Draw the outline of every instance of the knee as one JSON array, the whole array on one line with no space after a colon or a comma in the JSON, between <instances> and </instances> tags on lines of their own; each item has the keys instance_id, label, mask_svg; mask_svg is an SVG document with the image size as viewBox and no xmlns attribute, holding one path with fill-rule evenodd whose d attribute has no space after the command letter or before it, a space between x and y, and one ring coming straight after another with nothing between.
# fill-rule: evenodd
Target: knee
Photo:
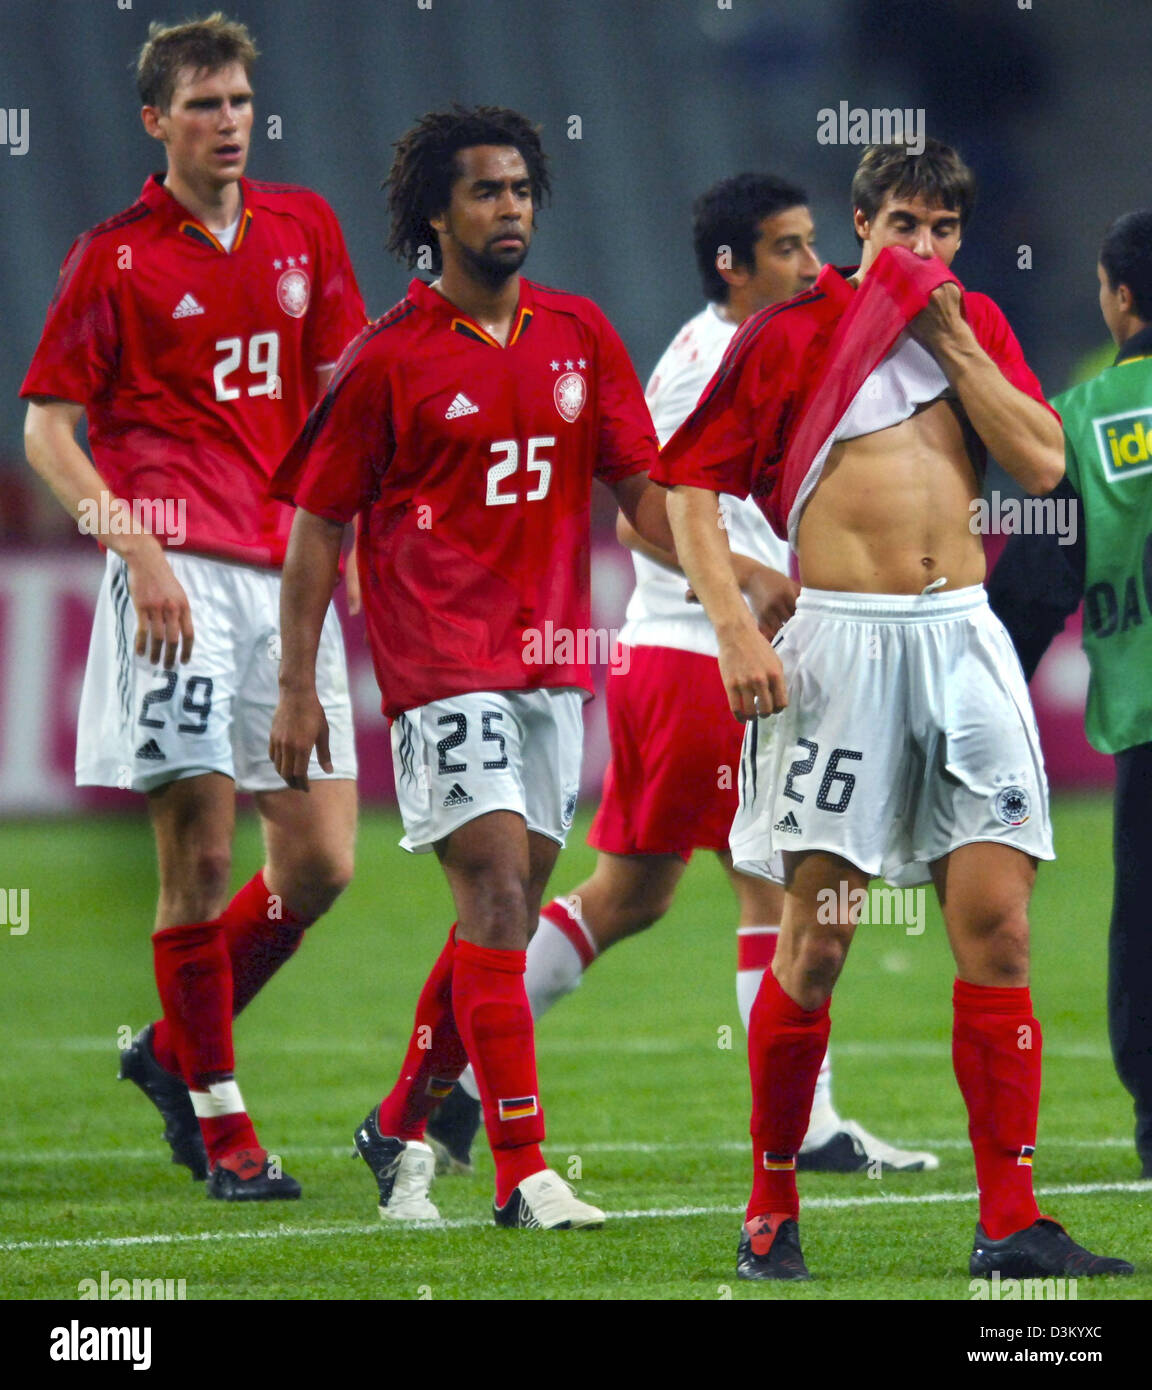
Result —
<instances>
[{"instance_id":1,"label":"knee","mask_svg":"<svg viewBox=\"0 0 1152 1390\"><path fill-rule=\"evenodd\" d=\"M992 987L1013 988L1027 985L1029 972L1029 925L1026 911L1022 908L1009 908L1002 911L989 911L966 932L965 948L968 959L968 974L974 981Z\"/></svg>"},{"instance_id":2,"label":"knee","mask_svg":"<svg viewBox=\"0 0 1152 1390\"><path fill-rule=\"evenodd\" d=\"M312 853L295 859L283 874L274 876L278 886L282 883L282 893L287 907L298 916L315 919L328 910L350 883L354 873L354 856L350 849L346 851Z\"/></svg>"},{"instance_id":3,"label":"knee","mask_svg":"<svg viewBox=\"0 0 1152 1390\"><path fill-rule=\"evenodd\" d=\"M182 859L161 885L160 925L210 921L219 915L228 901L231 871L231 853L228 844L215 846L208 845L199 847Z\"/></svg>"}]
</instances>

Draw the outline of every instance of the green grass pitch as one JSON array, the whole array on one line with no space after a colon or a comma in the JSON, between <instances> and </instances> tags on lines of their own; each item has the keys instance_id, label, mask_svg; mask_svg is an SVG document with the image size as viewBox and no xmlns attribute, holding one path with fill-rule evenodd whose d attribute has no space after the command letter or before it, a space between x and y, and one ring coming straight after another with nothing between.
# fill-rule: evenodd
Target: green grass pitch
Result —
<instances>
[{"instance_id":1,"label":"green grass pitch","mask_svg":"<svg viewBox=\"0 0 1152 1390\"><path fill-rule=\"evenodd\" d=\"M392 1229L377 1220L373 1179L351 1151L352 1129L395 1078L418 990L453 917L436 862L400 852L396 819L376 812L363 819L355 883L237 1026L238 1077L262 1138L305 1187L302 1202L249 1208L213 1203L168 1158L157 1115L133 1086L115 1083L118 1029L135 1029L157 1012L147 940L156 884L148 828L136 819L7 825L2 886L29 888L30 930L3 934L0 1063L7 1115L0 1139L0 1261L5 1299L75 1299L84 1278L184 1279L187 1299L970 1300L966 1261L977 1209L964 1113L949 1065L951 963L934 903L922 936L894 926L861 927L833 1008L834 1089L840 1111L890 1139L940 1151L936 1174L803 1178L805 1254L815 1277L810 1285L767 1288L736 1283L733 1256L749 1178L747 1061L734 996L733 901L713 856L698 856L666 921L607 955L537 1029L550 1163L613 1216L599 1233L503 1232L490 1224L491 1156L482 1153L476 1179L439 1179L433 1192L446 1223L442 1229ZM1079 1284L1078 1300L1149 1299L1152 1288L1148 1230L1152 1183L1138 1183L1128 1099L1115 1079L1107 1049L1103 983L1110 880L1109 805L1103 798L1063 799L1056 804L1058 864L1043 867L1034 901L1034 1000L1045 1031L1045 1083L1035 1172L1043 1207L1094 1248L1136 1261L1135 1279ZM566 892L591 868L581 817L551 887ZM248 819L237 836L236 882L243 882L259 863L258 830Z\"/></svg>"}]
</instances>

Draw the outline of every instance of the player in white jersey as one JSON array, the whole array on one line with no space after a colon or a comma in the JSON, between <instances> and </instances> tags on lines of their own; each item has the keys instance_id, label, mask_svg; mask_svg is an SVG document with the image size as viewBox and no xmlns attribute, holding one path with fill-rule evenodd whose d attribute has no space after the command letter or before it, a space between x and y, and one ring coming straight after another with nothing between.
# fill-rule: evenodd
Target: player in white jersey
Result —
<instances>
[{"instance_id":1,"label":"player in white jersey","mask_svg":"<svg viewBox=\"0 0 1152 1390\"><path fill-rule=\"evenodd\" d=\"M536 1019L580 983L584 970L609 946L652 925L666 913L694 848L715 850L727 871L739 904L737 1000L745 1028L762 976L775 952L784 895L780 886L734 871L727 843L736 808L742 727L731 718L717 663L718 641L702 606L686 602L686 580L669 555L645 543L622 516L616 526L620 541L632 549L637 581L620 638L629 658L615 667L606 692L612 757L588 842L600 852L591 878L545 906L527 955L526 990ZM768 306L785 301L813 284L820 269L805 192L772 176L745 174L719 182L699 198L694 209L694 245L709 304L679 331L653 371L645 396L662 446L694 408L742 323ZM797 587L788 577L789 546L775 536L753 499L724 498L722 511L737 577L752 606L777 629L793 612ZM838 1115L832 1103L830 1066L825 1058L799 1167L824 1171L926 1170L939 1166L934 1154L896 1149ZM469 1070L427 1125L443 1171L470 1171L470 1142L480 1115Z\"/></svg>"}]
</instances>

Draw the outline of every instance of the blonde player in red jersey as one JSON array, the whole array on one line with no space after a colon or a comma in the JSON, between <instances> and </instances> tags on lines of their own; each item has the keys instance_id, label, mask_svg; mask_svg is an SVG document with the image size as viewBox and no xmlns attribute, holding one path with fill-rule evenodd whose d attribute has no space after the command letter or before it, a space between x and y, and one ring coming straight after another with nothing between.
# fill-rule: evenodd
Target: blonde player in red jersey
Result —
<instances>
[{"instance_id":1,"label":"blonde player in red jersey","mask_svg":"<svg viewBox=\"0 0 1152 1390\"><path fill-rule=\"evenodd\" d=\"M409 850L436 852L450 884L459 917L419 999L412 1039L396 1086L359 1126L355 1143L377 1179L382 1217L432 1220L433 1154L423 1137L427 1115L472 1059L496 1166L495 1221L503 1227L597 1227L605 1218L545 1166L531 1015L523 983L525 951L549 874L571 825L579 779L583 702L591 692L588 661L590 497L594 477L606 483L637 530L656 545L671 545L662 496L646 478L657 445L639 384L619 337L591 301L531 283L519 274L549 180L537 132L520 114L499 108L456 109L428 114L399 143L389 182L393 221L391 247L414 265L423 246L436 247L443 271L433 286L414 280L405 299L351 345L276 483L299 504L284 574L282 699L273 728L271 755L290 785L305 785L315 746L326 762L328 733L322 696L313 685L313 659L345 525L360 515L359 557L370 642L392 730L397 789Z\"/></svg>"},{"instance_id":2,"label":"blonde player in red jersey","mask_svg":"<svg viewBox=\"0 0 1152 1390\"><path fill-rule=\"evenodd\" d=\"M279 665L279 577L292 513L269 495L268 479L329 378L338 354L366 319L337 219L323 199L305 189L244 179L253 121L250 74L257 52L245 28L218 15L171 28L152 25L137 71L145 130L165 147L167 172L149 178L136 204L78 239L64 265L43 335L24 384L27 458L63 504L108 551L81 704L77 753L78 783L129 787L146 794L157 845L160 893L152 942L163 1018L142 1031L121 1058L121 1077L135 1081L161 1111L174 1162L185 1164L215 1198L237 1201L295 1198L301 1190L260 1144L235 1079L232 1019L298 946L306 927L327 910L351 877L356 819L355 758L341 633L326 596L320 672L333 725L333 762L307 797L285 788L266 757ZM236 789L253 792L265 835L265 865L234 898L229 890ZM75 428L86 413L92 461L75 442Z\"/></svg>"}]
</instances>

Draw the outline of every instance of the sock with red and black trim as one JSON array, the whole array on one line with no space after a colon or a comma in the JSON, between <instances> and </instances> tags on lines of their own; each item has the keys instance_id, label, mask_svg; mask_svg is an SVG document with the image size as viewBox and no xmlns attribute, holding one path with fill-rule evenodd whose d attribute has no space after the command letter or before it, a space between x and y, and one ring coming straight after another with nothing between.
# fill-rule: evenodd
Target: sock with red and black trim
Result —
<instances>
[{"instance_id":1,"label":"sock with red and black trim","mask_svg":"<svg viewBox=\"0 0 1152 1390\"><path fill-rule=\"evenodd\" d=\"M980 1221L988 1237L996 1241L1033 1224L1040 1216L1033 1192L1032 1159L1036 1143L1041 1077L1042 1036L1039 1024L1033 1015L1029 988L982 987L958 979L954 983L953 1063L956 1077L966 1104L979 1193Z\"/></svg>"}]
</instances>

